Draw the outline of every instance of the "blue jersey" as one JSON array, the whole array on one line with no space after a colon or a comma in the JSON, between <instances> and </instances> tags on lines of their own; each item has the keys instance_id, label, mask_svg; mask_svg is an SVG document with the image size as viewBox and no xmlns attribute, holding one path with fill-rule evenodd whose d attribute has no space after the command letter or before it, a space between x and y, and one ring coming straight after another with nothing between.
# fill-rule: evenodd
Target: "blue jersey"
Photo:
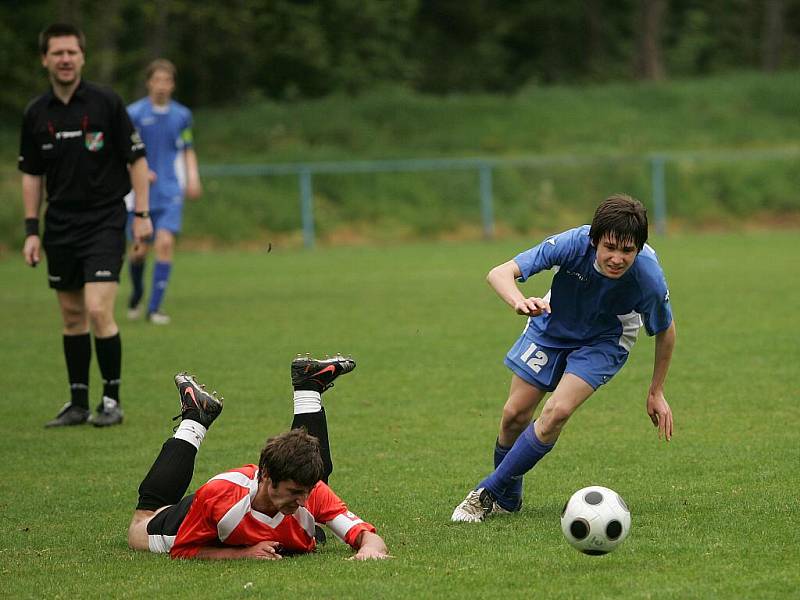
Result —
<instances>
[{"instance_id":1,"label":"blue jersey","mask_svg":"<svg viewBox=\"0 0 800 600\"><path fill-rule=\"evenodd\" d=\"M182 104L171 100L166 107L155 107L149 98L145 97L128 106L128 112L146 147L149 168L156 173L157 177L150 187L150 208L156 210L174 204L181 204L183 200L183 192L185 179L183 150L192 146L192 115L190 110Z\"/></svg>"},{"instance_id":2,"label":"blue jersey","mask_svg":"<svg viewBox=\"0 0 800 600\"><path fill-rule=\"evenodd\" d=\"M514 258L522 274L518 281L523 282L536 273L548 269L555 271L548 296L552 312L529 318L527 326L542 344L556 348L563 348L587 345L600 341L613 340L630 352L640 327L644 325L648 334L653 335L667 329L673 321L666 281L654 250L647 243L624 275L618 279L609 278L601 274L596 265L596 251L589 236L590 227L585 225L551 237L535 247L521 253Z\"/></svg>"}]
</instances>

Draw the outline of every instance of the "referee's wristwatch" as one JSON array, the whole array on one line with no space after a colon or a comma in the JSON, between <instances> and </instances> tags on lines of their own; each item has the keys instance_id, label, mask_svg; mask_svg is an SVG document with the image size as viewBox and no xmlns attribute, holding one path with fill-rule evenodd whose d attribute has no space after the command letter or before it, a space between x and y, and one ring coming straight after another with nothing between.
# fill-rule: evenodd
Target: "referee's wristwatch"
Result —
<instances>
[{"instance_id":1,"label":"referee's wristwatch","mask_svg":"<svg viewBox=\"0 0 800 600\"><path fill-rule=\"evenodd\" d=\"M140 218L148 218L151 216L150 215L149 211L134 211L134 216Z\"/></svg>"}]
</instances>

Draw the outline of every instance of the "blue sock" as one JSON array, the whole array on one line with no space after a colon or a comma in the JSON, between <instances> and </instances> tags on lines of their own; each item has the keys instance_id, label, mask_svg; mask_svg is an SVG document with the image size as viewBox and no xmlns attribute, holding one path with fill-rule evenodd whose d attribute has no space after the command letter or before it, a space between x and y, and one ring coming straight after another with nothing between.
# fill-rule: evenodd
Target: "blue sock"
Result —
<instances>
[{"instance_id":1,"label":"blue sock","mask_svg":"<svg viewBox=\"0 0 800 600\"><path fill-rule=\"evenodd\" d=\"M522 476L531 469L553 448L554 444L543 444L535 434L534 423L531 423L519 437L495 471L480 483L476 488L486 488L494 495L501 507L507 510L514 510L517 506L509 504L505 501L508 497L509 492L515 484L515 477Z\"/></svg>"},{"instance_id":2,"label":"blue sock","mask_svg":"<svg viewBox=\"0 0 800 600\"><path fill-rule=\"evenodd\" d=\"M156 262L154 267L153 276L153 284L148 309L148 314L153 313L158 311L163 300L165 294L169 279L172 264L168 262Z\"/></svg>"},{"instance_id":3,"label":"blue sock","mask_svg":"<svg viewBox=\"0 0 800 600\"><path fill-rule=\"evenodd\" d=\"M507 504L514 507L506 510L518 511L521 507L522 503L523 485L523 475L515 476L513 481L509 486L502 501L503 505ZM511 448L504 447L499 444L499 440L496 440L494 451L494 468L497 469Z\"/></svg>"},{"instance_id":4,"label":"blue sock","mask_svg":"<svg viewBox=\"0 0 800 600\"><path fill-rule=\"evenodd\" d=\"M145 268L145 261L137 262L130 261L129 264L129 273L131 278L132 288L132 293L129 302L129 308L135 308L141 300L144 293L143 279Z\"/></svg>"}]
</instances>

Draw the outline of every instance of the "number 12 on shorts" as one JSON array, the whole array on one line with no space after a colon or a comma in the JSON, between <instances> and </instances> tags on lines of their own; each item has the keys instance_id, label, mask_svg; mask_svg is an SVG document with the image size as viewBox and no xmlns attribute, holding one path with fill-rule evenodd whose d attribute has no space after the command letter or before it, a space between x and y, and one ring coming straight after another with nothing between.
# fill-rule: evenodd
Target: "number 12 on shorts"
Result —
<instances>
[{"instance_id":1,"label":"number 12 on shorts","mask_svg":"<svg viewBox=\"0 0 800 600\"><path fill-rule=\"evenodd\" d=\"M536 373L539 373L542 367L548 363L548 357L542 350L537 350L537 346L535 343L531 343L527 350L521 354L520 358L524 362Z\"/></svg>"}]
</instances>

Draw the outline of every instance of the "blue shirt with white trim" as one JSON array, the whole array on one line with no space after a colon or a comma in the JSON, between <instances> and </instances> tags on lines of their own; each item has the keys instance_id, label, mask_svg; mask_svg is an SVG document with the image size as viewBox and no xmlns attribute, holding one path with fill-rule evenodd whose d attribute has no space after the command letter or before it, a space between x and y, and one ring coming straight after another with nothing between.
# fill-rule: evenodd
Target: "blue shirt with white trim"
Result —
<instances>
[{"instance_id":1,"label":"blue shirt with white trim","mask_svg":"<svg viewBox=\"0 0 800 600\"><path fill-rule=\"evenodd\" d=\"M128 112L146 147L149 168L156 173L157 177L150 187L150 208L156 210L174 203L182 203L185 184L184 161L184 150L192 146L192 113L187 107L171 99L166 107L154 106L148 96L128 105Z\"/></svg>"},{"instance_id":2,"label":"blue shirt with white trim","mask_svg":"<svg viewBox=\"0 0 800 600\"><path fill-rule=\"evenodd\" d=\"M533 275L547 269L555 271L548 296L552 312L529 318L527 327L543 345L559 348L586 345L605 340L615 340L629 351L642 324L651 336L667 329L673 321L667 284L654 249L646 244L626 273L617 280L602 275L596 265L596 250L589 237L590 225L584 225L550 237L538 245L521 253L514 258L522 274L518 281L523 282Z\"/></svg>"}]
</instances>

